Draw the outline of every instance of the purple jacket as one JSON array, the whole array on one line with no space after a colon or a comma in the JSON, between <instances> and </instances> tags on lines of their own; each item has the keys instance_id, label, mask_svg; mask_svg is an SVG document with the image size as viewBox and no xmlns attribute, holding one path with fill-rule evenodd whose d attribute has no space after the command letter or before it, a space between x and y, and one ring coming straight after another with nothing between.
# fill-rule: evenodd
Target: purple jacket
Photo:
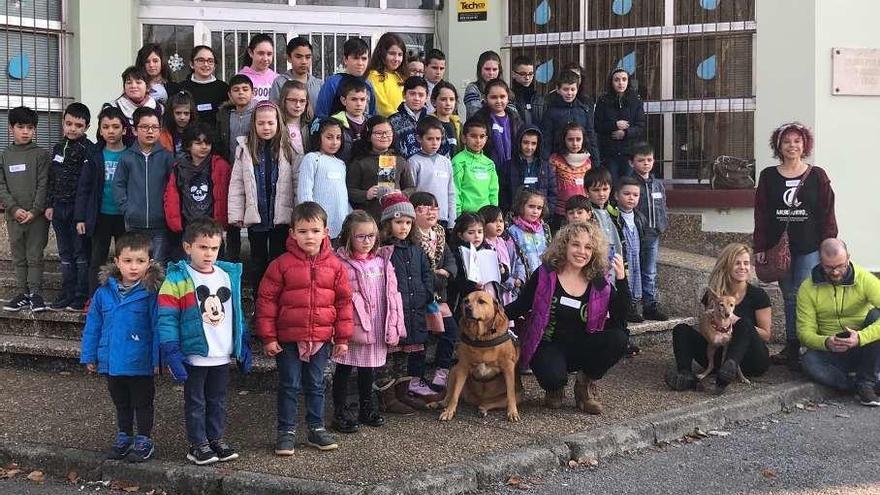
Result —
<instances>
[{"instance_id":1,"label":"purple jacket","mask_svg":"<svg viewBox=\"0 0 880 495\"><path fill-rule=\"evenodd\" d=\"M521 363L528 364L534 355L542 339L550 317L550 307L557 280L557 273L545 265L541 265L532 276L537 278L537 287L535 291L530 313L528 317L525 331L520 335L521 341ZM603 331L609 314L609 308L612 291L612 286L603 279L590 282L588 302L588 319L585 330L589 333L595 333Z\"/></svg>"}]
</instances>

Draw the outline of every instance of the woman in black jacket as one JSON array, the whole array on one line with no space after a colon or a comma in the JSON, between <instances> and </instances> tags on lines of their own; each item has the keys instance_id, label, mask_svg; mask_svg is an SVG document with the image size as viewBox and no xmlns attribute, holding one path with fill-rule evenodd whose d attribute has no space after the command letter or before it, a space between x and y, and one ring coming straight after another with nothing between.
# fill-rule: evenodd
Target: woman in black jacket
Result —
<instances>
[{"instance_id":1,"label":"woman in black jacket","mask_svg":"<svg viewBox=\"0 0 880 495\"><path fill-rule=\"evenodd\" d=\"M629 75L624 68L616 68L609 76L607 93L598 99L595 112L595 126L599 141L600 151L604 164L609 170L615 183L622 176L629 175L630 144L644 139L645 134L646 120L642 102L629 83Z\"/></svg>"}]
</instances>

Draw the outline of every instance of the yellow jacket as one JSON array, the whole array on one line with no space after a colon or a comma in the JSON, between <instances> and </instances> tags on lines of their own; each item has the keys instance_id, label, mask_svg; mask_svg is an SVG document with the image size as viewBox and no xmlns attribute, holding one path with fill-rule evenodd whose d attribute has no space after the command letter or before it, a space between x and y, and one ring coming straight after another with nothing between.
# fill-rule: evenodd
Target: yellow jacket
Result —
<instances>
[{"instance_id":1,"label":"yellow jacket","mask_svg":"<svg viewBox=\"0 0 880 495\"><path fill-rule=\"evenodd\" d=\"M387 117L398 111L398 108L404 100L403 93L403 79L395 72L385 72L383 75L373 69L368 73L367 80L372 84L376 101L376 114Z\"/></svg>"}]
</instances>

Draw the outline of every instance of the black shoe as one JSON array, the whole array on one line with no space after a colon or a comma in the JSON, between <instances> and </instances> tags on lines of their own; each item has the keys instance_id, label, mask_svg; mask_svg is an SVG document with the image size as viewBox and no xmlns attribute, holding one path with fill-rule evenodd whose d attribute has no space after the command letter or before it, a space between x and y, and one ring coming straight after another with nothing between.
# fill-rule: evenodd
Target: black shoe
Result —
<instances>
[{"instance_id":1,"label":"black shoe","mask_svg":"<svg viewBox=\"0 0 880 495\"><path fill-rule=\"evenodd\" d=\"M239 454L230 446L221 439L208 442L211 449L217 456L220 462L230 461L238 458Z\"/></svg>"},{"instance_id":2,"label":"black shoe","mask_svg":"<svg viewBox=\"0 0 880 495\"><path fill-rule=\"evenodd\" d=\"M634 342L631 337L628 341L626 351L626 357L632 358L640 354L641 350Z\"/></svg>"},{"instance_id":3,"label":"black shoe","mask_svg":"<svg viewBox=\"0 0 880 495\"><path fill-rule=\"evenodd\" d=\"M723 387L734 381L738 374L738 365L733 359L727 359L718 370L716 376L716 384Z\"/></svg>"},{"instance_id":4,"label":"black shoe","mask_svg":"<svg viewBox=\"0 0 880 495\"><path fill-rule=\"evenodd\" d=\"M335 412L331 426L335 431L346 434L356 433L359 429L359 423L350 417L344 407L343 408Z\"/></svg>"},{"instance_id":5,"label":"black shoe","mask_svg":"<svg viewBox=\"0 0 880 495\"><path fill-rule=\"evenodd\" d=\"M80 312L84 311L86 306L86 302L84 298L78 297L74 297L66 307L66 309L71 311Z\"/></svg>"},{"instance_id":6,"label":"black shoe","mask_svg":"<svg viewBox=\"0 0 880 495\"><path fill-rule=\"evenodd\" d=\"M770 356L770 363L777 365L785 365L792 371L800 371L800 345L799 341L788 341L783 349L777 354Z\"/></svg>"},{"instance_id":7,"label":"black shoe","mask_svg":"<svg viewBox=\"0 0 880 495\"><path fill-rule=\"evenodd\" d=\"M219 461L219 457L217 455L208 443L206 443L199 446L192 446L187 454L186 458L190 461L197 465L208 465Z\"/></svg>"},{"instance_id":8,"label":"black shoe","mask_svg":"<svg viewBox=\"0 0 880 495\"><path fill-rule=\"evenodd\" d=\"M880 406L880 399L874 389L874 384L866 382L857 384L856 388L856 392L858 399L863 406L876 407Z\"/></svg>"},{"instance_id":9,"label":"black shoe","mask_svg":"<svg viewBox=\"0 0 880 495\"><path fill-rule=\"evenodd\" d=\"M385 421L384 417L380 415L377 406L373 400L367 400L362 402L361 400L358 418L359 422L368 426L375 427L380 427L384 425Z\"/></svg>"},{"instance_id":10,"label":"black shoe","mask_svg":"<svg viewBox=\"0 0 880 495\"><path fill-rule=\"evenodd\" d=\"M322 426L320 427L310 427L307 436L306 444L323 451L333 450L338 448L338 444L336 442L334 437Z\"/></svg>"},{"instance_id":11,"label":"black shoe","mask_svg":"<svg viewBox=\"0 0 880 495\"><path fill-rule=\"evenodd\" d=\"M643 309L642 316L644 320L663 321L667 321L670 317L660 310L658 305L654 305L652 306L646 307Z\"/></svg>"},{"instance_id":12,"label":"black shoe","mask_svg":"<svg viewBox=\"0 0 880 495\"><path fill-rule=\"evenodd\" d=\"M294 431L279 431L277 434L274 450L274 454L281 456L291 456L295 454L296 432Z\"/></svg>"},{"instance_id":13,"label":"black shoe","mask_svg":"<svg viewBox=\"0 0 880 495\"><path fill-rule=\"evenodd\" d=\"M644 322L645 319L639 310L638 303L635 302L631 303L628 311L626 317L627 322L634 323L639 323Z\"/></svg>"},{"instance_id":14,"label":"black shoe","mask_svg":"<svg viewBox=\"0 0 880 495\"><path fill-rule=\"evenodd\" d=\"M41 312L49 310L48 309L41 295L37 293L33 293L29 296L31 312L34 313Z\"/></svg>"},{"instance_id":15,"label":"black shoe","mask_svg":"<svg viewBox=\"0 0 880 495\"><path fill-rule=\"evenodd\" d=\"M9 312L17 312L25 308L30 307L30 300L27 294L22 293L16 296L5 304L3 307L3 310Z\"/></svg>"},{"instance_id":16,"label":"black shoe","mask_svg":"<svg viewBox=\"0 0 880 495\"><path fill-rule=\"evenodd\" d=\"M677 391L692 390L696 388L697 381L696 377L692 371L670 370L665 377L665 381L670 388Z\"/></svg>"},{"instance_id":17,"label":"black shoe","mask_svg":"<svg viewBox=\"0 0 880 495\"><path fill-rule=\"evenodd\" d=\"M68 306L73 300L73 298L66 297L61 295L58 299L49 305L49 309L52 311L62 311L66 310Z\"/></svg>"}]
</instances>

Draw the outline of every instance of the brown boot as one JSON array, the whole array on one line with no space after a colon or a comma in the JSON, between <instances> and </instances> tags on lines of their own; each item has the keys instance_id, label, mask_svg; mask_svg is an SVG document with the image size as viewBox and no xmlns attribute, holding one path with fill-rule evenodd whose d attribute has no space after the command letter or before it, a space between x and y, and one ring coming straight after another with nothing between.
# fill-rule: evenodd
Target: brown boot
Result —
<instances>
[{"instance_id":1,"label":"brown boot","mask_svg":"<svg viewBox=\"0 0 880 495\"><path fill-rule=\"evenodd\" d=\"M558 409L562 407L565 397L565 388L560 388L559 390L553 391L546 391L545 393L544 406L551 409Z\"/></svg>"},{"instance_id":2,"label":"brown boot","mask_svg":"<svg viewBox=\"0 0 880 495\"><path fill-rule=\"evenodd\" d=\"M602 413L602 406L597 399L598 393L596 383L586 376L585 372L578 372L574 388L576 403L577 408L581 411L590 414L597 415Z\"/></svg>"},{"instance_id":3,"label":"brown boot","mask_svg":"<svg viewBox=\"0 0 880 495\"><path fill-rule=\"evenodd\" d=\"M379 410L385 413L391 414L408 415L415 414L415 409L399 401L395 392L395 386L396 382L392 382L378 390Z\"/></svg>"}]
</instances>

